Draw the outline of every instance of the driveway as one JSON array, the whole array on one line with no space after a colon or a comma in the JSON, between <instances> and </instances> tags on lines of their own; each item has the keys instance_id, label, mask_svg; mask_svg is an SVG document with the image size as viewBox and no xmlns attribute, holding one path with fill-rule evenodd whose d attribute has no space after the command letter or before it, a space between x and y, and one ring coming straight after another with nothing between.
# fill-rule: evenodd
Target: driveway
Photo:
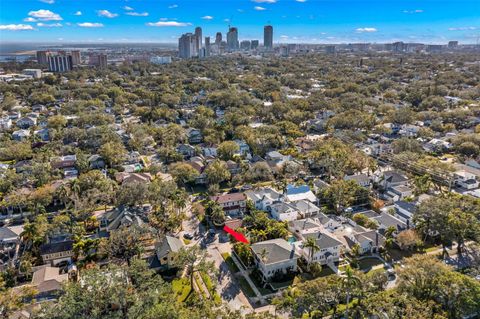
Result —
<instances>
[{"instance_id":1,"label":"driveway","mask_svg":"<svg viewBox=\"0 0 480 319\"><path fill-rule=\"evenodd\" d=\"M207 243L207 251L209 255L209 259L214 262L216 269L218 269L218 278L217 292L221 297L229 306L233 310L240 310L243 314L250 313L253 309L237 282L231 273L221 254L222 253L231 251L230 245L228 242L224 243L219 242L217 237L214 242Z\"/></svg>"}]
</instances>

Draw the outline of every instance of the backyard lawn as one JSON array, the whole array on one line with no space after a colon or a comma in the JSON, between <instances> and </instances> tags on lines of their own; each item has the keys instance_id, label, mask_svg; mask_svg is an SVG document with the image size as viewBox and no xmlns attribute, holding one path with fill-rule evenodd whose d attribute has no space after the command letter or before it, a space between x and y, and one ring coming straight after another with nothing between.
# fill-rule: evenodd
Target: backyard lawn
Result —
<instances>
[{"instance_id":1,"label":"backyard lawn","mask_svg":"<svg viewBox=\"0 0 480 319\"><path fill-rule=\"evenodd\" d=\"M232 273L236 273L239 272L239 269L233 260L230 254L228 253L223 253L221 254L223 258L227 264L229 268Z\"/></svg>"},{"instance_id":2,"label":"backyard lawn","mask_svg":"<svg viewBox=\"0 0 480 319\"><path fill-rule=\"evenodd\" d=\"M175 279L172 283L172 288L175 293L177 296L178 301L182 302L185 301L191 290L192 289L189 278L178 278L180 279Z\"/></svg>"},{"instance_id":3,"label":"backyard lawn","mask_svg":"<svg viewBox=\"0 0 480 319\"><path fill-rule=\"evenodd\" d=\"M358 261L359 268L364 271L369 271L373 268L372 267L383 264L383 263L380 259L372 257L373 258L366 258Z\"/></svg>"},{"instance_id":4,"label":"backyard lawn","mask_svg":"<svg viewBox=\"0 0 480 319\"><path fill-rule=\"evenodd\" d=\"M253 290L248 283L246 279L242 276L240 276L239 278L238 276L238 281L241 287L241 288L247 297L255 297L255 294Z\"/></svg>"}]
</instances>

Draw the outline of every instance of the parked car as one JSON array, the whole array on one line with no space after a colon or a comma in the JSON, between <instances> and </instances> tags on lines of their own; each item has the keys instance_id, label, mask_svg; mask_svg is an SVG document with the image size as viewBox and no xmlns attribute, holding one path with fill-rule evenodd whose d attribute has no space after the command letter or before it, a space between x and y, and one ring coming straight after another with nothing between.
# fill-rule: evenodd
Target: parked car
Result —
<instances>
[{"instance_id":1,"label":"parked car","mask_svg":"<svg viewBox=\"0 0 480 319\"><path fill-rule=\"evenodd\" d=\"M182 236L186 239L191 240L193 239L193 235L188 233L186 233Z\"/></svg>"}]
</instances>

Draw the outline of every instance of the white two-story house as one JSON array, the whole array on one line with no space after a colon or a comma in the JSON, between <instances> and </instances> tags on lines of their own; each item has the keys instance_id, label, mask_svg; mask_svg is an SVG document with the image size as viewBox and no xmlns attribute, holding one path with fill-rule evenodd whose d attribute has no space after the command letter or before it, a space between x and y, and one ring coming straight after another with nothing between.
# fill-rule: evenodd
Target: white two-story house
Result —
<instances>
[{"instance_id":1,"label":"white two-story house","mask_svg":"<svg viewBox=\"0 0 480 319\"><path fill-rule=\"evenodd\" d=\"M283 239L274 239L256 243L250 246L254 255L255 265L262 275L263 282L267 282L277 275L285 275L289 273L293 273L297 271L297 263L299 256L295 251L295 247Z\"/></svg>"}]
</instances>

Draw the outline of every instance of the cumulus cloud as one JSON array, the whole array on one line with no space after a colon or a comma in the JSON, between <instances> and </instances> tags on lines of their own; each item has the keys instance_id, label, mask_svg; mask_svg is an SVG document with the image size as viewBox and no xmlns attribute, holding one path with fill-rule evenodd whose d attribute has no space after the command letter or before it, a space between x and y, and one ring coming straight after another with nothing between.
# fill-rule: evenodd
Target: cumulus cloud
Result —
<instances>
[{"instance_id":1,"label":"cumulus cloud","mask_svg":"<svg viewBox=\"0 0 480 319\"><path fill-rule=\"evenodd\" d=\"M213 18L213 16L207 15L205 16L203 16L202 19L207 20L212 20Z\"/></svg>"},{"instance_id":2,"label":"cumulus cloud","mask_svg":"<svg viewBox=\"0 0 480 319\"><path fill-rule=\"evenodd\" d=\"M254 10L259 11L263 11L267 9L265 8L260 6L256 6L255 5Z\"/></svg>"},{"instance_id":3,"label":"cumulus cloud","mask_svg":"<svg viewBox=\"0 0 480 319\"><path fill-rule=\"evenodd\" d=\"M357 28L356 31L356 32L363 33L370 33L379 31L375 28L371 27L365 27L361 28Z\"/></svg>"},{"instance_id":4,"label":"cumulus cloud","mask_svg":"<svg viewBox=\"0 0 480 319\"><path fill-rule=\"evenodd\" d=\"M105 26L101 23L97 23L85 22L83 23L78 23L76 24L80 27L89 28L99 28Z\"/></svg>"},{"instance_id":5,"label":"cumulus cloud","mask_svg":"<svg viewBox=\"0 0 480 319\"><path fill-rule=\"evenodd\" d=\"M452 27L447 29L450 31L463 31L476 30L477 28L478 27L470 26L468 27Z\"/></svg>"},{"instance_id":6,"label":"cumulus cloud","mask_svg":"<svg viewBox=\"0 0 480 319\"><path fill-rule=\"evenodd\" d=\"M49 4L53 4L56 2L53 0L40 0L41 2Z\"/></svg>"},{"instance_id":7,"label":"cumulus cloud","mask_svg":"<svg viewBox=\"0 0 480 319\"><path fill-rule=\"evenodd\" d=\"M105 10L98 10L97 12L98 16L103 17L110 18L114 18L118 16L118 14L110 12L111 11Z\"/></svg>"},{"instance_id":8,"label":"cumulus cloud","mask_svg":"<svg viewBox=\"0 0 480 319\"><path fill-rule=\"evenodd\" d=\"M48 21L58 21L63 20L60 15L53 12L49 10L42 9L40 10L34 11L30 11L28 14L29 17L35 18L39 20Z\"/></svg>"},{"instance_id":9,"label":"cumulus cloud","mask_svg":"<svg viewBox=\"0 0 480 319\"><path fill-rule=\"evenodd\" d=\"M31 25L21 24L10 24L6 25L0 25L0 30L17 31L34 30L34 29Z\"/></svg>"},{"instance_id":10,"label":"cumulus cloud","mask_svg":"<svg viewBox=\"0 0 480 319\"><path fill-rule=\"evenodd\" d=\"M54 23L48 24L40 22L41 23L37 23L37 26L40 27L52 28L55 27L62 27L62 24L58 23Z\"/></svg>"},{"instance_id":11,"label":"cumulus cloud","mask_svg":"<svg viewBox=\"0 0 480 319\"><path fill-rule=\"evenodd\" d=\"M82 14L82 12L80 11L78 11L73 14L76 16L81 16Z\"/></svg>"},{"instance_id":12,"label":"cumulus cloud","mask_svg":"<svg viewBox=\"0 0 480 319\"><path fill-rule=\"evenodd\" d=\"M308 0L296 0L296 2L304 3Z\"/></svg>"},{"instance_id":13,"label":"cumulus cloud","mask_svg":"<svg viewBox=\"0 0 480 319\"><path fill-rule=\"evenodd\" d=\"M179 6L177 4L174 4L167 7L170 9L176 8Z\"/></svg>"},{"instance_id":14,"label":"cumulus cloud","mask_svg":"<svg viewBox=\"0 0 480 319\"><path fill-rule=\"evenodd\" d=\"M261 3L275 3L278 1L276 0L252 0L252 2Z\"/></svg>"},{"instance_id":15,"label":"cumulus cloud","mask_svg":"<svg viewBox=\"0 0 480 319\"><path fill-rule=\"evenodd\" d=\"M417 9L415 10L404 10L401 12L408 14L422 13L425 11L421 9Z\"/></svg>"},{"instance_id":16,"label":"cumulus cloud","mask_svg":"<svg viewBox=\"0 0 480 319\"><path fill-rule=\"evenodd\" d=\"M37 20L36 19L31 17L28 17L22 20L25 22L36 22Z\"/></svg>"},{"instance_id":17,"label":"cumulus cloud","mask_svg":"<svg viewBox=\"0 0 480 319\"><path fill-rule=\"evenodd\" d=\"M128 6L124 6L123 9L127 11L133 11L134 9L133 8Z\"/></svg>"},{"instance_id":18,"label":"cumulus cloud","mask_svg":"<svg viewBox=\"0 0 480 319\"><path fill-rule=\"evenodd\" d=\"M135 16L144 17L149 15L149 13L147 12L127 12L124 14L131 16Z\"/></svg>"},{"instance_id":19,"label":"cumulus cloud","mask_svg":"<svg viewBox=\"0 0 480 319\"><path fill-rule=\"evenodd\" d=\"M193 24L189 23L173 21L160 21L158 22L151 22L146 24L147 26L158 27L181 27L190 26Z\"/></svg>"}]
</instances>

